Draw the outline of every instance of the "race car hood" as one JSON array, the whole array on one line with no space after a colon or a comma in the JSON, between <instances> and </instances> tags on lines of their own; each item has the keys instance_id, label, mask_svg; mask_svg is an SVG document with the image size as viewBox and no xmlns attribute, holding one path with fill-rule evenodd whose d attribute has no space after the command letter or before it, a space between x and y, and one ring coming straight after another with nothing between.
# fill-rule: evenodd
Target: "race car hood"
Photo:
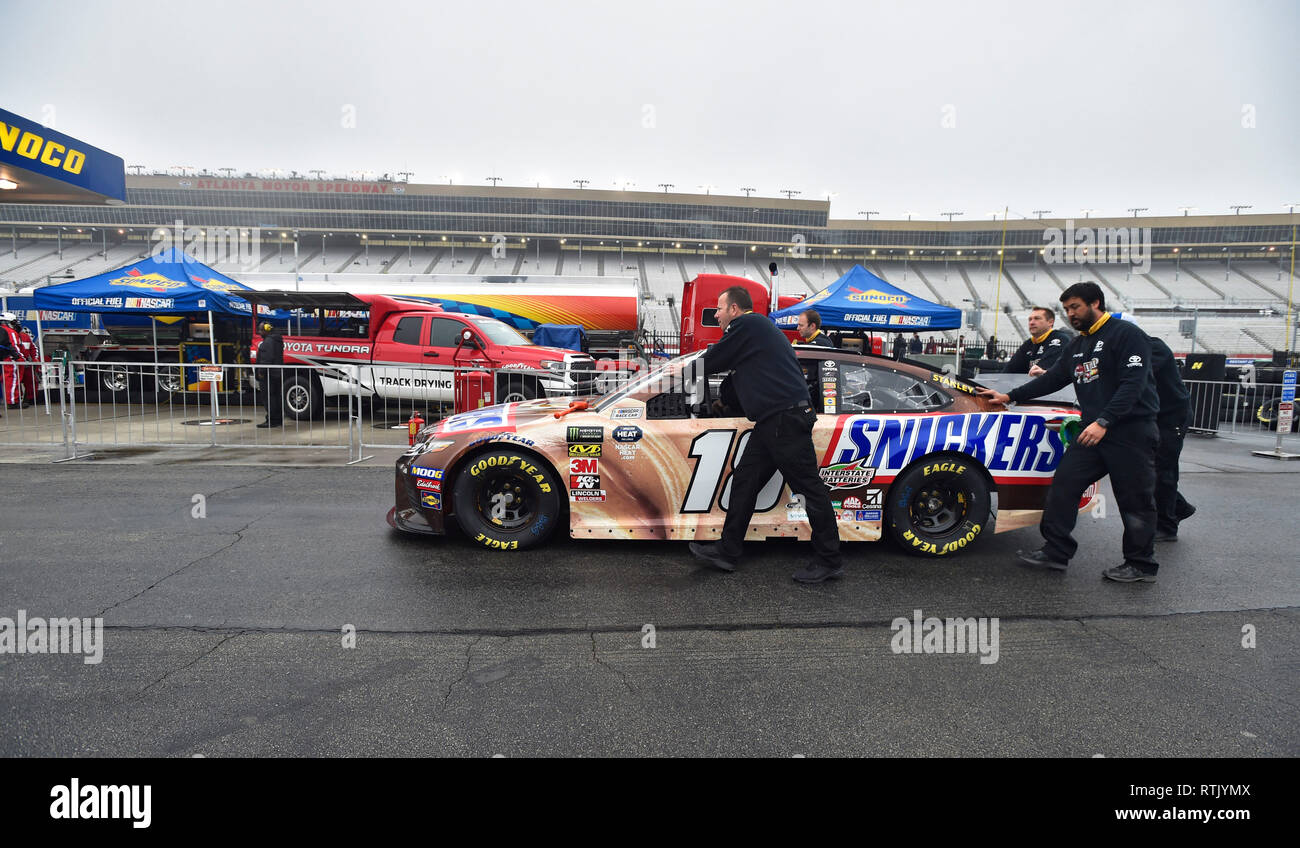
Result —
<instances>
[{"instance_id":1,"label":"race car hood","mask_svg":"<svg viewBox=\"0 0 1300 848\"><path fill-rule=\"evenodd\" d=\"M481 435L491 432L512 432L520 426L551 416L569 408L568 399L538 399L529 401L496 405L453 415L429 425L425 432L443 438L463 433Z\"/></svg>"}]
</instances>

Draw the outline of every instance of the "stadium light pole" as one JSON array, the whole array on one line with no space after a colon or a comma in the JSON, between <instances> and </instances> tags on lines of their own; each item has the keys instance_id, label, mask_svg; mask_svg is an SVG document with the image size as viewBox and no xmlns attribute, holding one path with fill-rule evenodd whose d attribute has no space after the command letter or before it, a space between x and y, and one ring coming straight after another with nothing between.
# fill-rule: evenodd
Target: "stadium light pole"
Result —
<instances>
[{"instance_id":1,"label":"stadium light pole","mask_svg":"<svg viewBox=\"0 0 1300 848\"><path fill-rule=\"evenodd\" d=\"M137 165L128 165L128 170L135 169L135 175L140 175L144 169L144 165Z\"/></svg>"},{"instance_id":2,"label":"stadium light pole","mask_svg":"<svg viewBox=\"0 0 1300 848\"><path fill-rule=\"evenodd\" d=\"M950 211L948 212L940 212L941 216L948 216L950 224L956 216L960 216L965 213L961 211Z\"/></svg>"},{"instance_id":3,"label":"stadium light pole","mask_svg":"<svg viewBox=\"0 0 1300 848\"><path fill-rule=\"evenodd\" d=\"M856 214L866 216L866 219L869 223L871 215L876 215L881 214L877 211L873 210L868 211L864 210L859 212Z\"/></svg>"},{"instance_id":4,"label":"stadium light pole","mask_svg":"<svg viewBox=\"0 0 1300 848\"><path fill-rule=\"evenodd\" d=\"M1090 217L1090 213L1100 211L1095 209L1081 209L1080 211L1084 213L1086 219Z\"/></svg>"},{"instance_id":5,"label":"stadium light pole","mask_svg":"<svg viewBox=\"0 0 1300 848\"><path fill-rule=\"evenodd\" d=\"M324 172L323 169L313 169L308 172L315 175L317 180L321 180Z\"/></svg>"},{"instance_id":6,"label":"stadium light pole","mask_svg":"<svg viewBox=\"0 0 1300 848\"><path fill-rule=\"evenodd\" d=\"M590 183L590 180L584 179L576 179L571 182L577 185L579 190L584 189L586 184ZM581 241L580 244L581 247Z\"/></svg>"},{"instance_id":7,"label":"stadium light pole","mask_svg":"<svg viewBox=\"0 0 1300 848\"><path fill-rule=\"evenodd\" d=\"M1253 205L1233 205L1229 207L1234 211L1234 214L1239 215L1242 209L1249 209L1253 208Z\"/></svg>"},{"instance_id":8,"label":"stadium light pole","mask_svg":"<svg viewBox=\"0 0 1300 848\"><path fill-rule=\"evenodd\" d=\"M1042 220L1043 214L1050 214L1053 210L1033 210L1033 213L1037 215L1037 220Z\"/></svg>"},{"instance_id":9,"label":"stadium light pole","mask_svg":"<svg viewBox=\"0 0 1300 848\"><path fill-rule=\"evenodd\" d=\"M675 187L675 184L665 183L661 183L657 186L664 189L665 194L669 193L669 189Z\"/></svg>"},{"instance_id":10,"label":"stadium light pole","mask_svg":"<svg viewBox=\"0 0 1300 848\"><path fill-rule=\"evenodd\" d=\"M1147 207L1132 207L1125 210L1131 212L1132 212L1135 219L1138 217L1138 213L1142 212L1149 211Z\"/></svg>"},{"instance_id":11,"label":"stadium light pole","mask_svg":"<svg viewBox=\"0 0 1300 848\"><path fill-rule=\"evenodd\" d=\"M1184 217L1187 217L1190 211L1195 211L1198 207L1186 206L1181 206L1177 208L1183 213Z\"/></svg>"},{"instance_id":12,"label":"stadium light pole","mask_svg":"<svg viewBox=\"0 0 1300 848\"><path fill-rule=\"evenodd\" d=\"M746 197L750 197L757 189L750 187L741 187L740 190L746 193Z\"/></svg>"},{"instance_id":13,"label":"stadium light pole","mask_svg":"<svg viewBox=\"0 0 1300 848\"><path fill-rule=\"evenodd\" d=\"M779 190L779 193L786 195L787 200L791 200L795 196L800 194L803 192L796 190Z\"/></svg>"}]
</instances>

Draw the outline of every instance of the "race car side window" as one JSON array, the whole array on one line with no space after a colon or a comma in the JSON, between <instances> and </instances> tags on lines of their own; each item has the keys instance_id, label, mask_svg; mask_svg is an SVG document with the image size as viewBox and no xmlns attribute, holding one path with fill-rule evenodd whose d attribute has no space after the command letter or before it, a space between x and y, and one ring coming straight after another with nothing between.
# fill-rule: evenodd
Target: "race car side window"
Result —
<instances>
[{"instance_id":1,"label":"race car side window","mask_svg":"<svg viewBox=\"0 0 1300 848\"><path fill-rule=\"evenodd\" d=\"M421 345L421 332L423 321L423 316L408 316L400 319L393 332L393 341L398 344Z\"/></svg>"},{"instance_id":2,"label":"race car side window","mask_svg":"<svg viewBox=\"0 0 1300 848\"><path fill-rule=\"evenodd\" d=\"M936 410L951 404L952 398L944 392L909 374L886 368L849 362L840 362L840 389L838 409L839 413L918 411Z\"/></svg>"}]
</instances>

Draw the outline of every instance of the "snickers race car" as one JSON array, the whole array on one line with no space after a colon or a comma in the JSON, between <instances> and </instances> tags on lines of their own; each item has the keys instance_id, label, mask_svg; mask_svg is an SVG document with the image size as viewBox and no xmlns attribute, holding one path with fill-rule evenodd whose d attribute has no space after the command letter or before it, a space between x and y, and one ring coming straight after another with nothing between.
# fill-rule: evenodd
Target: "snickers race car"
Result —
<instances>
[{"instance_id":1,"label":"snickers race car","mask_svg":"<svg viewBox=\"0 0 1300 848\"><path fill-rule=\"evenodd\" d=\"M573 538L612 539L712 540L720 537L730 494L730 472L745 450L753 423L716 405L721 376L704 376L700 352L673 360L610 395L582 400L538 400L506 404L455 415L423 428L414 446L396 464L395 505L388 515L390 525L413 533L444 534L450 521L487 549L522 550L540 544L564 527ZM823 480L833 503L843 541L876 541L886 534L916 555L939 557L962 551L986 535L1036 524L1064 448L1057 429L1076 409L1059 401L998 410L976 395L977 387L921 365L822 347L795 347L819 415L812 434ZM760 492L746 539L810 538L805 509L777 472ZM1095 486L1081 500L1081 512L1094 506Z\"/></svg>"}]
</instances>

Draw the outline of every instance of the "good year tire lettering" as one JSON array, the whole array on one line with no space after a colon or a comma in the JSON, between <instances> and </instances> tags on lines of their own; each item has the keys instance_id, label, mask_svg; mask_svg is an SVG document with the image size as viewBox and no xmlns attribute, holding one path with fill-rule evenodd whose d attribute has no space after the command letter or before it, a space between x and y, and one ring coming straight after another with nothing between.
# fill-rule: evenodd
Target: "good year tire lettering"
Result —
<instances>
[{"instance_id":1,"label":"good year tire lettering","mask_svg":"<svg viewBox=\"0 0 1300 848\"><path fill-rule=\"evenodd\" d=\"M904 537L912 546L926 553L942 555L962 549L975 540L981 531L981 525L971 525L969 530L962 536L950 542L946 543L941 547L934 543L925 541L916 535L910 530L904 532Z\"/></svg>"}]
</instances>

